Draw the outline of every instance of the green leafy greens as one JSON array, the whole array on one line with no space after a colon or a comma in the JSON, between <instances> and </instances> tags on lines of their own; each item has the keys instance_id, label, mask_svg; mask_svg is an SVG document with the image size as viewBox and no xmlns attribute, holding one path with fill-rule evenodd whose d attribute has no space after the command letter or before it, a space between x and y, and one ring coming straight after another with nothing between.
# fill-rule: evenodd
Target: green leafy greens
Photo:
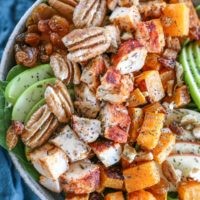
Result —
<instances>
[{"instance_id":1,"label":"green leafy greens","mask_svg":"<svg viewBox=\"0 0 200 200\"><path fill-rule=\"evenodd\" d=\"M178 200L179 198L178 197L178 193L176 192L169 192L168 191L167 200Z\"/></svg>"},{"instance_id":2,"label":"green leafy greens","mask_svg":"<svg viewBox=\"0 0 200 200\"><path fill-rule=\"evenodd\" d=\"M1 145L4 149L8 150L6 143L6 132L11 123L11 119L12 107L6 102L4 94L6 84L8 83L0 80L0 147ZM18 159L23 167L30 175L33 179L38 180L39 178L39 174L34 168L30 162L28 162L25 153L25 148L23 144L20 139L17 145L11 152L15 154Z\"/></svg>"}]
</instances>

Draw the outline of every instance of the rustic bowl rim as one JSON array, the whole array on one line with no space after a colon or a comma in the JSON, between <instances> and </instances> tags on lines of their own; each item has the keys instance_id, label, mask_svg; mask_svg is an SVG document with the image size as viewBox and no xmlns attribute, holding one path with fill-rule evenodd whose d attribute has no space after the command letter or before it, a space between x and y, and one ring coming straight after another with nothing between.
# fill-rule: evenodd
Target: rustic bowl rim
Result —
<instances>
[{"instance_id":1,"label":"rustic bowl rim","mask_svg":"<svg viewBox=\"0 0 200 200\"><path fill-rule=\"evenodd\" d=\"M24 14L16 25L10 36L4 49L0 65L0 80L5 80L6 76L7 73L14 63L14 56L13 49L15 41L16 36L20 33L22 32L25 27L25 23L28 17L34 8L39 4L43 2L43 0L36 0L36 1ZM28 172L23 168L18 159L12 152L8 152L14 165L23 179L24 181L37 196L42 200L56 200L61 198L56 194L49 191L44 188L28 174Z\"/></svg>"}]
</instances>

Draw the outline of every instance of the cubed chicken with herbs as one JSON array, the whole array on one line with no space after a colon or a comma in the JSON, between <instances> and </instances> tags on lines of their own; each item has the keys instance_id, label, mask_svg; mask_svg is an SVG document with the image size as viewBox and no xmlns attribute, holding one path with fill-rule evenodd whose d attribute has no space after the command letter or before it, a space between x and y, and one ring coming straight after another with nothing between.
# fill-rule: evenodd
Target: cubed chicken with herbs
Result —
<instances>
[{"instance_id":1,"label":"cubed chicken with herbs","mask_svg":"<svg viewBox=\"0 0 200 200\"><path fill-rule=\"evenodd\" d=\"M79 114L83 116L84 117L92 118L96 118L97 115L100 110L100 104L96 97L96 96L95 92L91 91L89 87L86 84L82 83L81 84L75 87L75 92L76 100L74 103L75 108Z\"/></svg>"},{"instance_id":2,"label":"cubed chicken with herbs","mask_svg":"<svg viewBox=\"0 0 200 200\"><path fill-rule=\"evenodd\" d=\"M160 53L162 52L165 45L165 39L162 25L160 21L160 19L154 19L152 20L138 23L135 37L141 44L145 45L146 48L149 53Z\"/></svg>"},{"instance_id":3,"label":"cubed chicken with herbs","mask_svg":"<svg viewBox=\"0 0 200 200\"><path fill-rule=\"evenodd\" d=\"M97 88L100 84L100 77L105 73L107 64L107 61L105 56L97 56L97 57L91 60L83 69L81 76L81 81L85 83L88 87L90 90L95 92Z\"/></svg>"},{"instance_id":4,"label":"cubed chicken with herbs","mask_svg":"<svg viewBox=\"0 0 200 200\"><path fill-rule=\"evenodd\" d=\"M98 138L101 133L101 122L99 120L95 119L82 118L75 115L73 115L72 118L72 125L73 129L76 133L84 142L89 143L93 142Z\"/></svg>"},{"instance_id":5,"label":"cubed chicken with herbs","mask_svg":"<svg viewBox=\"0 0 200 200\"><path fill-rule=\"evenodd\" d=\"M100 118L102 122L103 131L104 137L119 143L126 143L128 138L128 132L130 124L130 118L128 114L128 111L125 106L121 105L114 105L107 103L101 110L100 114Z\"/></svg>"},{"instance_id":6,"label":"cubed chicken with herbs","mask_svg":"<svg viewBox=\"0 0 200 200\"><path fill-rule=\"evenodd\" d=\"M125 102L129 97L130 93L133 89L133 84L132 77L129 75L121 75L119 71L111 67L107 70L107 72L106 73L101 80L101 85L97 88L97 92L96 95L98 99L102 101L102 100L107 101L114 104L119 104Z\"/></svg>"},{"instance_id":7,"label":"cubed chicken with herbs","mask_svg":"<svg viewBox=\"0 0 200 200\"><path fill-rule=\"evenodd\" d=\"M69 167L68 163L68 159L64 151L63 151L59 148L51 144L45 144L45 145L33 151L29 154L30 159L33 165L40 174L51 179L56 179L62 174L66 171L67 171ZM59 162L59 166L58 164Z\"/></svg>"},{"instance_id":8,"label":"cubed chicken with herbs","mask_svg":"<svg viewBox=\"0 0 200 200\"><path fill-rule=\"evenodd\" d=\"M62 175L61 174L60 180L63 188L65 192L68 192L78 194L84 194L94 192L98 187L100 183L100 170L98 165L94 164L93 164L88 160L83 160L74 163L70 165L69 170Z\"/></svg>"},{"instance_id":9,"label":"cubed chicken with herbs","mask_svg":"<svg viewBox=\"0 0 200 200\"><path fill-rule=\"evenodd\" d=\"M67 125L66 125L54 138L49 141L52 143L63 150L69 158L71 162L75 162L76 161L81 160L87 157L90 151L90 149L88 145L87 145L77 137L76 133Z\"/></svg>"},{"instance_id":10,"label":"cubed chicken with herbs","mask_svg":"<svg viewBox=\"0 0 200 200\"><path fill-rule=\"evenodd\" d=\"M123 42L120 47L118 50L117 54L113 56L112 61L113 66L118 70L119 70L121 74L127 74L132 72L139 71L143 66L145 62L146 54L147 56L147 51L144 45L136 40L131 40L133 39Z\"/></svg>"},{"instance_id":11,"label":"cubed chicken with herbs","mask_svg":"<svg viewBox=\"0 0 200 200\"><path fill-rule=\"evenodd\" d=\"M53 192L60 193L62 190L59 180L60 179L54 179L48 178L44 176L40 176L39 181L41 185L42 185L49 190Z\"/></svg>"},{"instance_id":12,"label":"cubed chicken with herbs","mask_svg":"<svg viewBox=\"0 0 200 200\"><path fill-rule=\"evenodd\" d=\"M90 144L91 147L94 152L103 164L107 167L111 166L115 164L120 161L122 150L121 145L118 143L113 142L108 140L100 140Z\"/></svg>"},{"instance_id":13,"label":"cubed chicken with herbs","mask_svg":"<svg viewBox=\"0 0 200 200\"><path fill-rule=\"evenodd\" d=\"M139 12L136 6L133 6L128 8L126 7L117 7L112 13L109 19L110 19L110 21L116 25L118 25L120 28L121 29L128 31L132 31L136 29L137 28L137 24L141 19L141 17Z\"/></svg>"}]
</instances>

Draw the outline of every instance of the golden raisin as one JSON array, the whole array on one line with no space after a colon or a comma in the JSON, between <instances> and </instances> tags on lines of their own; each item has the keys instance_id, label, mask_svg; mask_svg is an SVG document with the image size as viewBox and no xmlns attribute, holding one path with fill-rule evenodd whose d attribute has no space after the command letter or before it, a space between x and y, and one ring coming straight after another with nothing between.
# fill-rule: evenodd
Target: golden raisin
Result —
<instances>
[{"instance_id":1,"label":"golden raisin","mask_svg":"<svg viewBox=\"0 0 200 200\"><path fill-rule=\"evenodd\" d=\"M30 44L28 45L35 47L36 45L37 47L40 42L40 35L36 33L27 33L25 37L25 40L26 44Z\"/></svg>"}]
</instances>

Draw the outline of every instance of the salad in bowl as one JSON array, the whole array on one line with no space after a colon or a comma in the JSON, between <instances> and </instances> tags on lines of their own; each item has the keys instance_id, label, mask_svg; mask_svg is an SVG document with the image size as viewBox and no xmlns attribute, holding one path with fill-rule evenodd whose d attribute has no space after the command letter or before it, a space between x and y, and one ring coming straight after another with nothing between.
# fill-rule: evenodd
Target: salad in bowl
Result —
<instances>
[{"instance_id":1,"label":"salad in bowl","mask_svg":"<svg viewBox=\"0 0 200 200\"><path fill-rule=\"evenodd\" d=\"M200 200L200 39L200 23L197 13L198 8L194 6L191 0L149 1L127 0L49 0L38 3L26 18L25 27L15 38L13 43L15 66L11 67L1 82L0 87L0 109L1 119L0 145L12 153L11 154L35 182L53 193L58 193L60 199L85 200L169 200Z\"/></svg>"}]
</instances>

